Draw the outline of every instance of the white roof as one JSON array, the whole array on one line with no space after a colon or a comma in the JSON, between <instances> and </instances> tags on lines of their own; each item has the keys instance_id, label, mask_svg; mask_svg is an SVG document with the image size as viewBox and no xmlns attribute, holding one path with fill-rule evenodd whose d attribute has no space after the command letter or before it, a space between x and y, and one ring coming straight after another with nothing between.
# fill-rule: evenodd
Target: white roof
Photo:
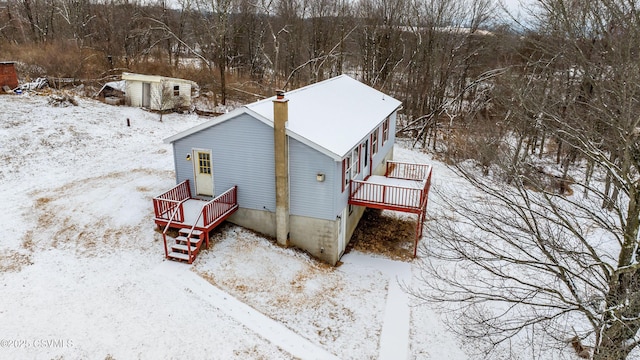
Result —
<instances>
[{"instance_id":1,"label":"white roof","mask_svg":"<svg viewBox=\"0 0 640 360\"><path fill-rule=\"evenodd\" d=\"M124 93L126 93L126 82L123 80L119 80L121 81L117 81L109 82L105 83L101 89L97 92L95 96L97 97L105 88L109 87L113 89L118 90Z\"/></svg>"},{"instance_id":2,"label":"white roof","mask_svg":"<svg viewBox=\"0 0 640 360\"><path fill-rule=\"evenodd\" d=\"M119 80L121 81L115 81L106 83L103 87L103 89L107 86L119 91L126 92L126 82L123 80Z\"/></svg>"},{"instance_id":3,"label":"white roof","mask_svg":"<svg viewBox=\"0 0 640 360\"><path fill-rule=\"evenodd\" d=\"M288 135L338 160L342 158L380 124L388 116L400 106L401 102L350 77L346 75L342 75L286 93L284 97L288 100L288 121L286 125ZM273 127L273 102L275 96L242 107L232 112L165 139L165 142L171 142L235 117L242 113L248 113L267 124Z\"/></svg>"},{"instance_id":4,"label":"white roof","mask_svg":"<svg viewBox=\"0 0 640 360\"><path fill-rule=\"evenodd\" d=\"M193 86L197 86L196 82L189 80L169 77L157 75L149 75L123 72L121 76L122 80L137 81L158 83L163 81L167 81L177 83L187 83Z\"/></svg>"}]
</instances>

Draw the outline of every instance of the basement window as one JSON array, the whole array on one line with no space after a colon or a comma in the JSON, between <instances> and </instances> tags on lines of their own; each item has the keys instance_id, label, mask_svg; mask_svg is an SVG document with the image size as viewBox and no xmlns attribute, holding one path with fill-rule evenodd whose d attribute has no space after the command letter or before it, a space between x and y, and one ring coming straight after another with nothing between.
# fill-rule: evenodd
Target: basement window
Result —
<instances>
[{"instance_id":1,"label":"basement window","mask_svg":"<svg viewBox=\"0 0 640 360\"><path fill-rule=\"evenodd\" d=\"M178 85L174 85L173 88L173 96L177 97L178 96L180 95L180 90Z\"/></svg>"}]
</instances>

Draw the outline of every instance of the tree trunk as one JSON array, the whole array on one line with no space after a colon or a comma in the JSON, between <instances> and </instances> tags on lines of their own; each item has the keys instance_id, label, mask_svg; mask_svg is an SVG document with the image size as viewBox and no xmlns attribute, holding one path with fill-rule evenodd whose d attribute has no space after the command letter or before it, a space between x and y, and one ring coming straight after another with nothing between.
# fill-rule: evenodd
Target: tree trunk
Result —
<instances>
[{"instance_id":1,"label":"tree trunk","mask_svg":"<svg viewBox=\"0 0 640 360\"><path fill-rule=\"evenodd\" d=\"M542 131L539 148L538 157L541 159L543 155L545 143L546 131Z\"/></svg>"},{"instance_id":2,"label":"tree trunk","mask_svg":"<svg viewBox=\"0 0 640 360\"><path fill-rule=\"evenodd\" d=\"M520 160L519 155L521 152L523 144L524 138L521 136L519 136L518 143L515 149L512 160L511 159L510 169L508 169L508 176L507 183L510 184L512 183L514 175L515 175L515 170L519 161Z\"/></svg>"},{"instance_id":3,"label":"tree trunk","mask_svg":"<svg viewBox=\"0 0 640 360\"><path fill-rule=\"evenodd\" d=\"M221 104L226 105L227 94L226 87L226 67L221 64L220 63L219 68L221 87Z\"/></svg>"},{"instance_id":4,"label":"tree trunk","mask_svg":"<svg viewBox=\"0 0 640 360\"><path fill-rule=\"evenodd\" d=\"M611 310L605 312L605 320L602 326L601 335L594 359L599 360L625 360L635 345L629 346L635 341L636 335L640 329L640 321L630 321L626 319L637 319L640 312L640 270L637 266L637 258L640 253L638 246L638 234L640 227L640 186L637 182L629 188L629 199L623 234L623 241L618 257L617 272L612 275L609 285L609 290L606 296L606 308ZM620 164L621 175L626 176L629 172L631 154L628 147L623 154ZM615 201L621 185L612 180L615 188L611 200L612 205Z\"/></svg>"},{"instance_id":5,"label":"tree trunk","mask_svg":"<svg viewBox=\"0 0 640 360\"><path fill-rule=\"evenodd\" d=\"M34 42L38 43L39 41L39 32L35 29L37 29L36 19L34 19L33 10L32 12L31 4L30 0L23 0L23 6L28 19L33 39Z\"/></svg>"},{"instance_id":6,"label":"tree trunk","mask_svg":"<svg viewBox=\"0 0 640 360\"><path fill-rule=\"evenodd\" d=\"M594 166L594 160L590 158L589 158L587 162L587 165L585 173L584 188L583 196L585 199L588 198L589 189L591 178L593 174Z\"/></svg>"},{"instance_id":7,"label":"tree trunk","mask_svg":"<svg viewBox=\"0 0 640 360\"><path fill-rule=\"evenodd\" d=\"M605 187L603 193L603 201L602 208L609 209L613 206L613 197L614 196L610 195L612 182L613 182L613 177L608 170L605 179ZM609 160L612 165L615 161L616 155L615 157L615 152L611 152L609 156Z\"/></svg>"}]
</instances>

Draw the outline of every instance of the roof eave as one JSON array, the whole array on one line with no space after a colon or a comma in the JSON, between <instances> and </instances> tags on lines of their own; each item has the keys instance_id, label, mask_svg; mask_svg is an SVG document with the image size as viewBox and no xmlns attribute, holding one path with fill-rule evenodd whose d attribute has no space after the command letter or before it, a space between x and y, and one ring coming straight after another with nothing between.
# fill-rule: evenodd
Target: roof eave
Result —
<instances>
[{"instance_id":1,"label":"roof eave","mask_svg":"<svg viewBox=\"0 0 640 360\"><path fill-rule=\"evenodd\" d=\"M317 151L331 158L336 161L340 161L343 157L316 143L292 131L287 128L286 134L291 138L295 139Z\"/></svg>"},{"instance_id":2,"label":"roof eave","mask_svg":"<svg viewBox=\"0 0 640 360\"><path fill-rule=\"evenodd\" d=\"M165 143L172 143L176 141L198 132L217 125L232 119L242 114L247 114L253 117L271 127L273 127L273 123L259 114L250 109L245 106L237 108L232 111L200 124L167 138L162 141Z\"/></svg>"},{"instance_id":3,"label":"roof eave","mask_svg":"<svg viewBox=\"0 0 640 360\"><path fill-rule=\"evenodd\" d=\"M172 143L176 141L196 133L203 130L217 125L233 118L245 112L243 108L239 108L220 116L214 118L210 120L185 130L167 138L162 141L165 143Z\"/></svg>"}]
</instances>

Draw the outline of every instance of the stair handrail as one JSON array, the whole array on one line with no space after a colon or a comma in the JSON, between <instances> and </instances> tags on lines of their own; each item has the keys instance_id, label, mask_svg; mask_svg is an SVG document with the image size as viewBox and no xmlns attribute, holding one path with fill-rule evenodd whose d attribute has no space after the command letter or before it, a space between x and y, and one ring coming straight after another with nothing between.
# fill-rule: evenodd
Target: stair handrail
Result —
<instances>
[{"instance_id":1,"label":"stair handrail","mask_svg":"<svg viewBox=\"0 0 640 360\"><path fill-rule=\"evenodd\" d=\"M187 249L189 260L189 264L191 264L191 237L199 220L202 216L204 212L206 205L204 206L200 212L194 223L190 229L189 233L187 237ZM212 201L216 200L214 199L215 200L210 200Z\"/></svg>"},{"instance_id":2,"label":"stair handrail","mask_svg":"<svg viewBox=\"0 0 640 360\"><path fill-rule=\"evenodd\" d=\"M162 233L163 237L164 247L165 253L165 257L168 257L168 249L166 241L166 234L174 218L178 211L182 206L182 204L189 199L184 199L180 201L174 210Z\"/></svg>"},{"instance_id":3,"label":"stair handrail","mask_svg":"<svg viewBox=\"0 0 640 360\"><path fill-rule=\"evenodd\" d=\"M236 191L237 193L237 185L222 194L214 198L208 202L203 206L201 210L190 229L187 238L187 251L189 259L189 263L191 263L191 237L199 220L203 217L205 211L208 205L217 201L224 198L224 196L228 196L229 193L233 194L234 203L237 204ZM209 223L205 223L207 219L203 219L203 225L206 229ZM205 236L208 236L208 233L205 232Z\"/></svg>"}]
</instances>

